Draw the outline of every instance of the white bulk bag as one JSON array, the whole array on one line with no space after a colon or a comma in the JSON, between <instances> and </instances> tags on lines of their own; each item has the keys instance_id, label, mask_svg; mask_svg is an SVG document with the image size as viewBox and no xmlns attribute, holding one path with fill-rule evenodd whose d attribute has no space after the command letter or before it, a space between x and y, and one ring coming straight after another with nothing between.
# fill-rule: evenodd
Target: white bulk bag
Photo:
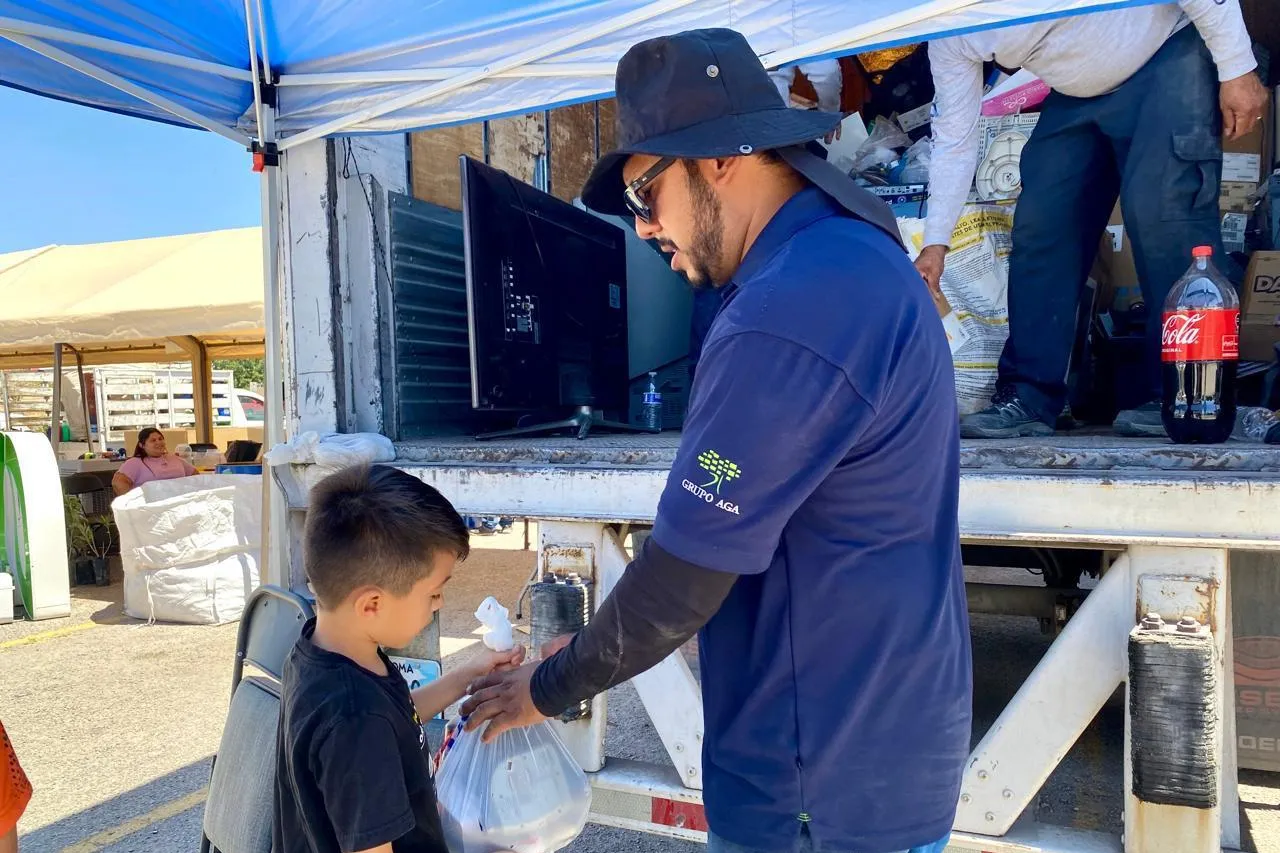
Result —
<instances>
[{"instance_id":1,"label":"white bulk bag","mask_svg":"<svg viewBox=\"0 0 1280 853\"><path fill-rule=\"evenodd\" d=\"M222 624L240 619L248 595L258 586L263 504L261 475L243 474L208 474L148 482L113 501L112 507L120 537L120 547L124 576L124 612L139 619L197 624Z\"/></svg>"}]
</instances>

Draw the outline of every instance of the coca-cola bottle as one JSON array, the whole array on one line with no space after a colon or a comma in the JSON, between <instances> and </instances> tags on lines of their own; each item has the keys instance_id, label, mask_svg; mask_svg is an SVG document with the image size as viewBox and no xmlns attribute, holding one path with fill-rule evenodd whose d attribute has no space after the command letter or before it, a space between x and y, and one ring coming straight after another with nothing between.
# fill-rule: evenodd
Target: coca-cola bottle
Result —
<instances>
[{"instance_id":1,"label":"coca-cola bottle","mask_svg":"<svg viewBox=\"0 0 1280 853\"><path fill-rule=\"evenodd\" d=\"M1230 437L1236 417L1236 385L1239 344L1239 301L1234 286L1212 265L1212 247L1200 246L1192 250L1193 264L1171 289L1164 307L1161 349L1163 381L1162 420L1169 437L1176 443L1222 443Z\"/></svg>"}]
</instances>

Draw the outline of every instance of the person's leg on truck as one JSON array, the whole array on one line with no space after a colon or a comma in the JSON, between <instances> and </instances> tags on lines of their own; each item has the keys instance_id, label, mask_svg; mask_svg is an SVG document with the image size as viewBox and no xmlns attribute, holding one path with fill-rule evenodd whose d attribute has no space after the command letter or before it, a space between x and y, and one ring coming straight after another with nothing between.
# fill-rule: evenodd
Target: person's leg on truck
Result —
<instances>
[{"instance_id":1,"label":"person's leg on truck","mask_svg":"<svg viewBox=\"0 0 1280 853\"><path fill-rule=\"evenodd\" d=\"M0 723L0 853L15 853L18 849L17 824L31 798L32 788L19 762L15 751L1 721Z\"/></svg>"},{"instance_id":2,"label":"person's leg on truck","mask_svg":"<svg viewBox=\"0 0 1280 853\"><path fill-rule=\"evenodd\" d=\"M1103 123L1121 165L1121 205L1147 312L1147 323L1143 378L1148 400L1138 408L1119 413L1114 428L1121 435L1165 437L1160 411L1162 388L1160 356L1163 304L1171 288L1191 263L1191 249L1202 244L1213 247L1213 263L1229 278L1239 281L1237 266L1226 257L1222 242L1218 202L1222 163L1222 121L1217 68L1200 34L1190 26L1172 36L1154 57L1118 91L1106 97L1112 102Z\"/></svg>"},{"instance_id":3,"label":"person's leg on truck","mask_svg":"<svg viewBox=\"0 0 1280 853\"><path fill-rule=\"evenodd\" d=\"M1014 216L1008 285L1009 336L1000 359L996 393L991 407L961 419L961 435L967 438L1001 438L1050 434L1067 401L1066 381L1082 285L1086 280L1120 187L1112 149L1096 118L1099 99L1070 98L1055 92L1045 101L1038 124L1021 156L1022 189Z\"/></svg>"}]
</instances>

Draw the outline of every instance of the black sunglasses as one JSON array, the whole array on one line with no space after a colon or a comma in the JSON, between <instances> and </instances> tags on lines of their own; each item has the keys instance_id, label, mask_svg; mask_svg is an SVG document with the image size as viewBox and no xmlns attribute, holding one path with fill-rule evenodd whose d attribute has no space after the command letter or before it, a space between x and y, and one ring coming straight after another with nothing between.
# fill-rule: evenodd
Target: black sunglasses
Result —
<instances>
[{"instance_id":1,"label":"black sunglasses","mask_svg":"<svg viewBox=\"0 0 1280 853\"><path fill-rule=\"evenodd\" d=\"M646 223L650 222L651 207L642 195L645 188L676 161L676 158L667 157L661 159L643 174L628 184L624 189L624 200L628 208L635 217Z\"/></svg>"}]
</instances>

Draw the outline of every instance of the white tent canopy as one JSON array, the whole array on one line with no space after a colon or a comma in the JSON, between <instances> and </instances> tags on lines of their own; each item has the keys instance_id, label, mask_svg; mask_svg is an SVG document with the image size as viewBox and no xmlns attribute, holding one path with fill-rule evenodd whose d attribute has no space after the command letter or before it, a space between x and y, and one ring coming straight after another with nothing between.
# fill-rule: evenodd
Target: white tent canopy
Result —
<instances>
[{"instance_id":1,"label":"white tent canopy","mask_svg":"<svg viewBox=\"0 0 1280 853\"><path fill-rule=\"evenodd\" d=\"M128 241L81 245L58 245L0 255L0 367L27 366L37 361L48 362L55 344L61 343L85 352L86 362L167 360L187 357L168 341L174 338L194 338L205 343L212 354L260 353L263 347L264 293L261 229L255 227Z\"/></svg>"}]
</instances>

